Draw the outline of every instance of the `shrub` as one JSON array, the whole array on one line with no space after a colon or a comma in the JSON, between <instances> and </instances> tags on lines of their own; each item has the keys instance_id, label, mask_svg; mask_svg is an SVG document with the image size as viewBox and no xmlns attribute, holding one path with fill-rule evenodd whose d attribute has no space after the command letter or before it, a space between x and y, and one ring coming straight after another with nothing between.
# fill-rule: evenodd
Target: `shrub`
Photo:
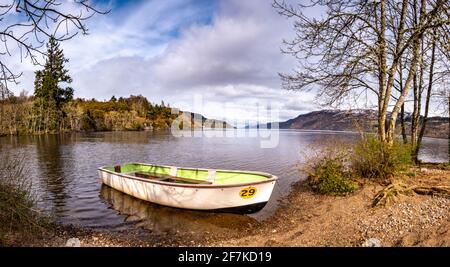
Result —
<instances>
[{"instance_id":1,"label":"shrub","mask_svg":"<svg viewBox=\"0 0 450 267\"><path fill-rule=\"evenodd\" d=\"M356 183L352 181L350 173L344 170L344 166L339 162L333 159L325 159L317 165L314 172L309 177L309 184L318 192L324 194L341 195L345 195L354 191L357 187Z\"/></svg>"},{"instance_id":2,"label":"shrub","mask_svg":"<svg viewBox=\"0 0 450 267\"><path fill-rule=\"evenodd\" d=\"M392 145L387 145L381 142L374 135L366 135L355 145L352 160L352 168L358 176L370 178L387 178L399 171L403 170L412 163L411 150L411 146L396 140Z\"/></svg>"},{"instance_id":3,"label":"shrub","mask_svg":"<svg viewBox=\"0 0 450 267\"><path fill-rule=\"evenodd\" d=\"M8 234L21 234L22 237L32 233L41 228L40 223L42 222L37 211L33 209L36 200L31 192L31 183L26 174L24 156L14 156L3 153L0 149L0 236L0 246L8 245Z\"/></svg>"},{"instance_id":4,"label":"shrub","mask_svg":"<svg viewBox=\"0 0 450 267\"><path fill-rule=\"evenodd\" d=\"M301 170L307 173L308 176L307 181L314 191L322 194L339 195L345 195L352 192L357 189L357 185L353 180L353 176L351 171L348 167L348 165L350 154L348 147L341 143L333 141L325 146L315 146L306 157L307 157L306 161Z\"/></svg>"}]
</instances>

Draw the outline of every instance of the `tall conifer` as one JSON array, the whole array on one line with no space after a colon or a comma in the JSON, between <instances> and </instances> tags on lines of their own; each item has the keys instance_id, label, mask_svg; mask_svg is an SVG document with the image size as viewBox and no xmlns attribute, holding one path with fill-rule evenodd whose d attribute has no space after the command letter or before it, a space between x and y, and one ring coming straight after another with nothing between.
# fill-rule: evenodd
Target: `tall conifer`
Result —
<instances>
[{"instance_id":1,"label":"tall conifer","mask_svg":"<svg viewBox=\"0 0 450 267\"><path fill-rule=\"evenodd\" d=\"M73 98L73 89L70 87L63 88L60 84L61 83L71 84L72 79L64 65L69 60L64 57L63 50L59 47L59 43L52 37L50 37L47 47L47 58L43 70L36 71L35 82L34 84L35 88L34 94L37 101L35 102L41 112L40 113L41 118L43 121L41 130L60 130L62 122L65 116L63 109L64 104L72 100Z\"/></svg>"}]
</instances>

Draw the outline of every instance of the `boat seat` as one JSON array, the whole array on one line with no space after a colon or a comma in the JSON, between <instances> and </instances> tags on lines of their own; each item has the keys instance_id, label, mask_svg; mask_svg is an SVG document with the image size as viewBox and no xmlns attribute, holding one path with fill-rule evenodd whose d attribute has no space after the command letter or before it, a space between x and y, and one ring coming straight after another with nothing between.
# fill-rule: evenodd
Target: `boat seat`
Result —
<instances>
[{"instance_id":1,"label":"boat seat","mask_svg":"<svg viewBox=\"0 0 450 267\"><path fill-rule=\"evenodd\" d=\"M216 175L216 170L208 170L208 176L207 181L210 181L208 182L213 183L215 181Z\"/></svg>"},{"instance_id":2,"label":"boat seat","mask_svg":"<svg viewBox=\"0 0 450 267\"><path fill-rule=\"evenodd\" d=\"M131 175L133 175L140 178L144 178L161 181L180 183L201 184L212 184L212 182L207 180L202 180L187 178L163 174L148 173L142 172L135 172Z\"/></svg>"},{"instance_id":3,"label":"boat seat","mask_svg":"<svg viewBox=\"0 0 450 267\"><path fill-rule=\"evenodd\" d=\"M141 178L146 178L154 180L161 180L161 181L166 179L168 178L158 175L160 174L155 174L143 172L131 172L133 173L129 173L129 175L134 176Z\"/></svg>"},{"instance_id":4,"label":"boat seat","mask_svg":"<svg viewBox=\"0 0 450 267\"><path fill-rule=\"evenodd\" d=\"M177 172L178 168L176 167L170 167L170 175L173 176L177 176Z\"/></svg>"}]
</instances>

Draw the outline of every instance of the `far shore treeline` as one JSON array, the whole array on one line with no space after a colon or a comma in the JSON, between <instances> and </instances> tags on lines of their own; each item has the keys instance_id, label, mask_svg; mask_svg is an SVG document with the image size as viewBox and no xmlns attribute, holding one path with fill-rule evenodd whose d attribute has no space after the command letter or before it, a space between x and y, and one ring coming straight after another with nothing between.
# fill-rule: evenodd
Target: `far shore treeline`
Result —
<instances>
[{"instance_id":1,"label":"far shore treeline","mask_svg":"<svg viewBox=\"0 0 450 267\"><path fill-rule=\"evenodd\" d=\"M153 104L145 97L141 95L117 98L113 95L109 101L86 100L79 98L73 99L74 89L68 86L73 81L64 65L69 60L64 57L63 52L55 38L51 37L47 45L47 58L43 69L35 72L34 94L29 97L25 91L18 96L14 96L4 84L0 83L0 135L10 135L55 133L73 131L111 131L157 129L168 129L176 115L172 114L169 106L164 104Z\"/></svg>"},{"instance_id":2,"label":"far shore treeline","mask_svg":"<svg viewBox=\"0 0 450 267\"><path fill-rule=\"evenodd\" d=\"M152 104L145 97L140 95L136 96L132 95L126 98L120 97L117 100L114 96L108 101L98 101L94 99L88 100L78 98L65 103L60 112L59 118L55 118L55 113L49 109L42 111L37 103L36 97L22 94L19 96L12 96L4 100L0 100L0 135L14 135L33 134L52 133L76 131L135 131L149 129L168 129L176 115L171 114L171 109L163 103L159 104Z\"/></svg>"}]
</instances>

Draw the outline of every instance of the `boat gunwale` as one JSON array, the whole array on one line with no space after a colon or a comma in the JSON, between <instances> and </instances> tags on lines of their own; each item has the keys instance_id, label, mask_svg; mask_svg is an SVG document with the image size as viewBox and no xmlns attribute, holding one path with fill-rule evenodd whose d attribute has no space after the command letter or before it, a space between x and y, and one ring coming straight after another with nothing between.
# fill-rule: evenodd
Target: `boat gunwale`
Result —
<instances>
[{"instance_id":1,"label":"boat gunwale","mask_svg":"<svg viewBox=\"0 0 450 267\"><path fill-rule=\"evenodd\" d=\"M255 182L228 184L216 185L218 184L181 184L177 183L154 180L143 178L138 177L123 173L119 173L114 171L107 170L106 167L114 167L112 166L103 166L97 169L101 171L120 176L121 177L137 180L151 183L169 186L183 187L188 188L211 188L209 189L218 188L222 188L237 187L248 186L267 183L275 181L279 178L278 177L269 173L253 171L230 170L220 169L207 169L201 168L181 167L165 165L154 165L152 164L133 162L121 164L123 165L136 164L149 166L168 167L175 167L179 169L196 170L203 170L210 171L208 170L222 171L236 173L252 174L257 175L261 175L267 177L267 180Z\"/></svg>"}]
</instances>

